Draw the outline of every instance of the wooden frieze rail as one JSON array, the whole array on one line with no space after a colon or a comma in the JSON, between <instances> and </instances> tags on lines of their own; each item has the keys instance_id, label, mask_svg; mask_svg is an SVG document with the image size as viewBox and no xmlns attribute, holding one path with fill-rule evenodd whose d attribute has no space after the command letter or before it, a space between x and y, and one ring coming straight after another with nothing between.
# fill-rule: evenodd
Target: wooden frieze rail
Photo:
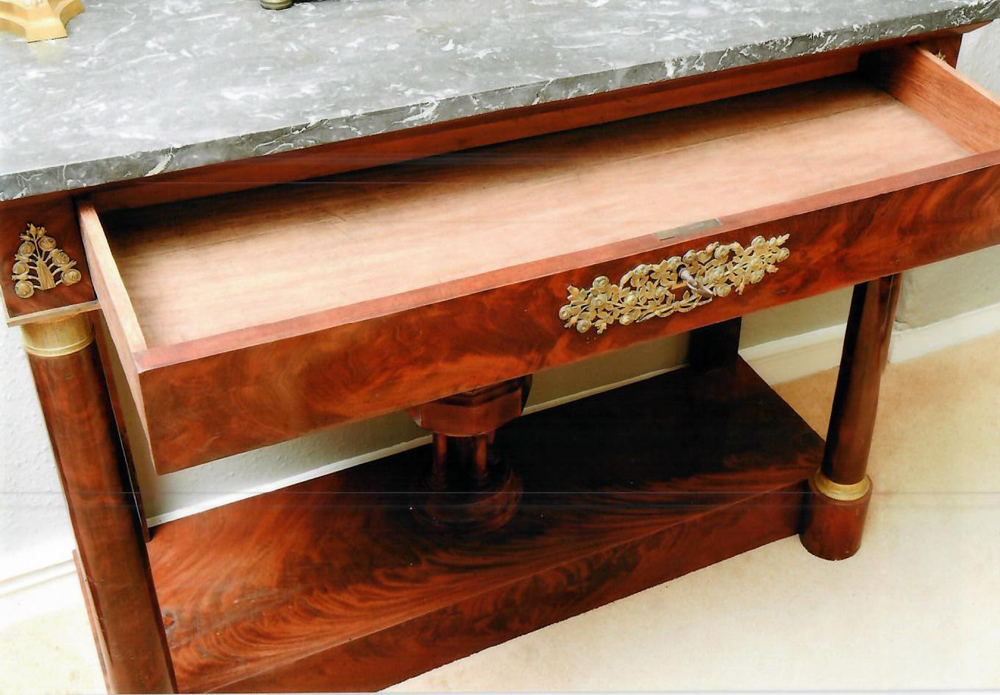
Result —
<instances>
[{"instance_id":1,"label":"wooden frieze rail","mask_svg":"<svg viewBox=\"0 0 1000 695\"><path fill-rule=\"evenodd\" d=\"M425 126L303 150L0 202L0 286L10 326L20 326L73 521L80 576L110 692L371 690L791 534L817 557L840 561L858 552L874 486L866 463L902 271L1000 243L1000 102L953 69L961 37L955 30L912 36ZM146 530L132 461L167 474L351 421L403 409L432 435L430 445ZM854 288L831 422L824 442L737 356L741 316L850 285ZM677 371L539 413L523 415L534 374L659 338L690 331L689 365Z\"/></svg>"}]
</instances>

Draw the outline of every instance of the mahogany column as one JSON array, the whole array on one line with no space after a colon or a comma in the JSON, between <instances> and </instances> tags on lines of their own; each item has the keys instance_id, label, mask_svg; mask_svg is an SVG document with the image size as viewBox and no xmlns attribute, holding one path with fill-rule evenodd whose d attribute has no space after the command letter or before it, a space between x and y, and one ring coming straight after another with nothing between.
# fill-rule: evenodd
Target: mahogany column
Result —
<instances>
[{"instance_id":1,"label":"mahogany column","mask_svg":"<svg viewBox=\"0 0 1000 695\"><path fill-rule=\"evenodd\" d=\"M82 578L109 689L115 693L154 693L177 692L145 546L136 517L124 462L99 355L93 340L93 326L88 316L79 314L49 323L34 323L22 326L24 342L43 411L76 538Z\"/></svg>"},{"instance_id":2,"label":"mahogany column","mask_svg":"<svg viewBox=\"0 0 1000 695\"><path fill-rule=\"evenodd\" d=\"M856 553L860 546L864 523L872 492L872 482L865 472L875 423L881 375L886 361L901 278L899 274L855 286L822 466L809 481L810 494L806 498L801 536L802 544L813 554L828 560L846 559Z\"/></svg>"},{"instance_id":3,"label":"mahogany column","mask_svg":"<svg viewBox=\"0 0 1000 695\"><path fill-rule=\"evenodd\" d=\"M693 368L702 371L731 364L737 360L740 341L742 318L739 317L697 329L689 333L688 362Z\"/></svg>"},{"instance_id":4,"label":"mahogany column","mask_svg":"<svg viewBox=\"0 0 1000 695\"><path fill-rule=\"evenodd\" d=\"M500 528L515 515L522 492L521 481L507 462L500 458L494 446L497 428L521 414L530 389L531 377L526 376L473 390L411 408L409 412L417 424L433 433L432 459L430 469L413 506L414 514L419 521L437 528L470 533L482 533Z\"/></svg>"}]
</instances>

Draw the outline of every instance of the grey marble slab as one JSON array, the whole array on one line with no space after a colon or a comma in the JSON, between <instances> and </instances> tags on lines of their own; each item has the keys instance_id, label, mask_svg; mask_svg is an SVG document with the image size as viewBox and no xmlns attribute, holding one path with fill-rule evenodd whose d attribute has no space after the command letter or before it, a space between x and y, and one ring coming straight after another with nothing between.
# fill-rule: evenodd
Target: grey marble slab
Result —
<instances>
[{"instance_id":1,"label":"grey marble slab","mask_svg":"<svg viewBox=\"0 0 1000 695\"><path fill-rule=\"evenodd\" d=\"M70 39L28 44L13 35L0 36L0 201L269 154L500 110L568 98L993 19L1000 16L1000 0L367 0L313 0L280 12L261 11L256 0L84 0L87 10L69 24Z\"/></svg>"}]
</instances>

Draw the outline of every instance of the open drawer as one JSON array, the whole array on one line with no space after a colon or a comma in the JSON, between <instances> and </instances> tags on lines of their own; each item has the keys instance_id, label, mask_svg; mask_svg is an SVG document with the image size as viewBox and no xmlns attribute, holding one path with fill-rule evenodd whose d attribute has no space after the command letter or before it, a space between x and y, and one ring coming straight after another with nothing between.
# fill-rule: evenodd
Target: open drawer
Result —
<instances>
[{"instance_id":1,"label":"open drawer","mask_svg":"<svg viewBox=\"0 0 1000 695\"><path fill-rule=\"evenodd\" d=\"M907 47L869 57L860 73L548 136L291 185L106 214L81 200L80 221L97 292L126 371L158 472L173 471L354 419L394 410L892 273L1000 242L1000 103L925 50Z\"/></svg>"}]
</instances>

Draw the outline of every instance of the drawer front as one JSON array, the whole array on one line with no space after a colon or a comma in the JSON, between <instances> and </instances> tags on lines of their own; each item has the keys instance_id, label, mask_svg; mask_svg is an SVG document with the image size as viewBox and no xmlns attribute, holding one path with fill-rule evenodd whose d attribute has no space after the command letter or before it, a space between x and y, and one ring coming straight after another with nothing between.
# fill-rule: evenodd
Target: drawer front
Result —
<instances>
[{"instance_id":1,"label":"drawer front","mask_svg":"<svg viewBox=\"0 0 1000 695\"><path fill-rule=\"evenodd\" d=\"M644 218L618 238L592 225L574 237L576 223L606 208L586 206L610 186L632 185L644 191L645 217L671 217L671 191L649 186L650 174L673 175L673 163L698 172L706 181L741 156L741 145L698 151L721 157L706 170L697 157L660 158L630 155L604 168L606 180L552 174L531 158L527 167L502 182L504 193L523 191L525 199L558 202L531 220L559 228L553 239L592 242L560 256L545 245L545 255L414 288L219 331L208 311L197 317L201 337L187 338L169 324L159 326L150 346L100 217L91 204L80 203L80 223L94 282L158 471L164 474L353 420L385 413L898 272L1000 242L1000 104L928 52L909 48L872 62L872 77L912 113L890 103L888 114L893 119L873 128L868 145L890 158L897 155L878 138L898 122L906 127L923 116L962 152L953 157L949 149L935 165L894 158L896 170L862 184L811 194L797 192L778 204L759 203L728 182L748 210L667 233L652 233ZM265 216L266 226L244 236L241 202L218 245L212 235L222 225L199 216L195 244L212 255L210 264L193 247L179 246L170 227L158 222L164 211L153 208L154 240L145 247L126 243L120 260L145 273L182 267L182 277L156 276L142 287L144 308L163 312L157 292L211 281L225 265L241 272L230 275L233 286L196 285L191 302L200 303L205 292L226 298L215 304L228 312L245 310L247 296L296 305L276 292L262 294L242 270L241 258L272 256L295 245L285 241L286 230L308 229L311 250L317 234L344 235L348 216L333 215L336 220L324 228L304 224L285 200L272 196L248 200L252 214ZM346 229L358 237L419 208L428 220L447 220L451 192L475 190L478 178L460 179L465 164L447 170L445 184L423 198L420 185L406 189L403 204L383 187L350 210L351 215L377 209L376 224ZM823 152L841 181L853 160L837 155L843 134L861 122L830 117ZM806 111L786 93L772 106L764 131ZM451 237L444 236L424 259L444 258L435 271L449 271ZM328 208L341 214L377 182L374 177ZM584 133L562 152L588 146L598 160L603 154ZM824 181L808 157L790 170ZM472 195L471 210L482 220L497 212ZM244 239L278 230L277 240L243 248ZM376 268L375 283L399 266L360 258ZM631 199L611 190L609 198L627 212ZM625 147L655 141L626 132ZM701 196L700 205L716 206L704 192L688 185L689 195ZM699 125L677 121L695 141ZM329 277L306 291L326 292ZM713 131L727 137L726 124L716 120ZM484 180L497 176L498 167L485 171ZM779 162L766 148L756 153Z\"/></svg>"},{"instance_id":2,"label":"drawer front","mask_svg":"<svg viewBox=\"0 0 1000 695\"><path fill-rule=\"evenodd\" d=\"M717 232L621 258L312 333L172 364L155 365L156 354L139 376L154 460L162 473L280 441L345 421L367 417L677 333L1000 243L1000 162L992 156L990 166L947 179L740 229L741 220L725 220ZM750 246L757 235L767 239L787 235L788 256L760 282L672 316L580 332L564 320L568 287L590 287L596 277L620 278L639 264L653 264L714 243Z\"/></svg>"}]
</instances>

